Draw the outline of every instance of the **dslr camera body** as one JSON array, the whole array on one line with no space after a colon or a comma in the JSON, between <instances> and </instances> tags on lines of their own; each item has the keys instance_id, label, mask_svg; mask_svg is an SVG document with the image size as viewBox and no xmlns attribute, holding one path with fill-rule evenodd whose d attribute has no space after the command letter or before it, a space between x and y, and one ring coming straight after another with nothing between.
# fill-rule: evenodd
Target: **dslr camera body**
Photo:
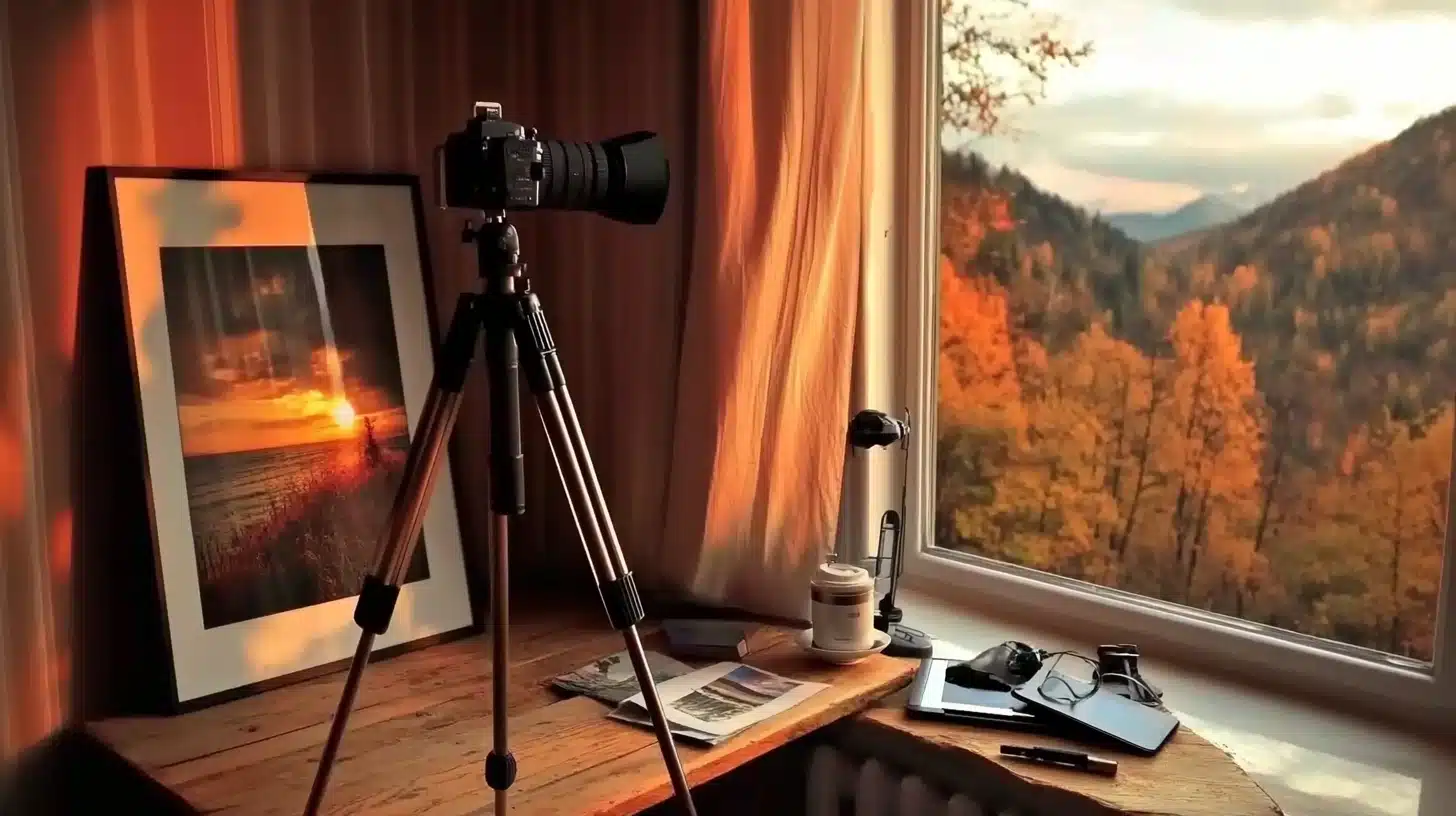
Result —
<instances>
[{"instance_id":1,"label":"dslr camera body","mask_svg":"<svg viewBox=\"0 0 1456 816\"><path fill-rule=\"evenodd\" d=\"M592 143L538 138L537 130L504 120L500 103L476 102L471 118L461 130L450 134L434 152L438 205L442 208L491 212L542 209L590 211L627 224L656 224L664 211L669 185L669 165L658 135L643 130Z\"/></svg>"}]
</instances>

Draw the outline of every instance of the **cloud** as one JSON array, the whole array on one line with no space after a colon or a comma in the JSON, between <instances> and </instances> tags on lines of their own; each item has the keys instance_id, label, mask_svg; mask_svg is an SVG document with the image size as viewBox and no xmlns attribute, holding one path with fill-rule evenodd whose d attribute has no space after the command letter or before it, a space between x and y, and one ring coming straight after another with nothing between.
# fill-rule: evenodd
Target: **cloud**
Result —
<instances>
[{"instance_id":1,"label":"cloud","mask_svg":"<svg viewBox=\"0 0 1456 816\"><path fill-rule=\"evenodd\" d=\"M1229 136L1245 139L1266 129L1292 120L1313 119L1339 119L1355 114L1356 106L1349 98L1333 94L1323 94L1298 103L1272 107L1240 107L1224 104L1199 103L1146 92L1125 92L1081 97L1059 104L1042 105L1025 110L1016 117L1015 126L1024 133L1043 139L1074 140L1087 133L1180 133L1207 138Z\"/></svg>"},{"instance_id":2,"label":"cloud","mask_svg":"<svg viewBox=\"0 0 1456 816\"><path fill-rule=\"evenodd\" d=\"M1419 16L1433 16L1456 17L1456 11L1449 0L1165 0L1170 7L1191 12L1205 17L1238 21L1252 21L1265 20L1286 22L1319 19L1342 20L1368 20L1395 19Z\"/></svg>"},{"instance_id":3,"label":"cloud","mask_svg":"<svg viewBox=\"0 0 1456 816\"><path fill-rule=\"evenodd\" d=\"M1260 193L1276 193L1293 187L1333 167L1360 149L1358 145L1266 145L1257 150L1234 149L1224 150L1179 146L1131 149L1111 147L1065 151L1060 160L1069 166L1097 173L1135 179L1193 186L1208 191L1229 189L1236 185L1246 185Z\"/></svg>"},{"instance_id":4,"label":"cloud","mask_svg":"<svg viewBox=\"0 0 1456 816\"><path fill-rule=\"evenodd\" d=\"M1067 167L1054 161L1038 161L1017 168L1040 188L1054 191L1065 198L1094 210L1105 212L1156 211L1170 209L1192 201L1201 195L1201 189L1186 185L1136 179Z\"/></svg>"},{"instance_id":5,"label":"cloud","mask_svg":"<svg viewBox=\"0 0 1456 816\"><path fill-rule=\"evenodd\" d=\"M1200 103L1148 92L1128 92L1093 95L1025 110L1015 121L1019 136L972 143L990 160L1027 171L1033 168L1058 168L1036 182L1071 200L1112 210L1134 208L1136 201L1146 201L1151 209L1175 207L1201 192L1223 192L1242 185L1257 198L1271 196L1303 182L1365 148L1373 140L1346 133L1341 127L1358 114L1352 99L1336 94L1321 94L1279 108Z\"/></svg>"}]
</instances>

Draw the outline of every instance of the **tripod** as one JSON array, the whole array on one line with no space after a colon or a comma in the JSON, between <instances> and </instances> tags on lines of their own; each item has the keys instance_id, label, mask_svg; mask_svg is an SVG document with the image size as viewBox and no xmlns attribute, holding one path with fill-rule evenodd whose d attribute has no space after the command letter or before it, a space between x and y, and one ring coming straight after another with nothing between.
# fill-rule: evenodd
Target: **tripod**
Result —
<instances>
[{"instance_id":1,"label":"tripod","mask_svg":"<svg viewBox=\"0 0 1456 816\"><path fill-rule=\"evenodd\" d=\"M508 789L515 779L516 763L508 745L508 558L509 518L525 513L518 371L522 361L609 623L622 633L675 793L687 816L697 815L636 625L644 618L643 606L606 506L541 306L524 275L517 232L502 212L486 216L478 226L465 228L464 240L476 244L482 292L461 294L438 355L434 378L418 423L373 572L365 578L354 617L362 631L324 747L304 815L317 816L375 637L386 631L418 538L438 468L459 411L464 382L482 329L485 336L490 412L491 529L490 556L493 744L485 763L485 780L495 791L495 814L506 814Z\"/></svg>"}]
</instances>

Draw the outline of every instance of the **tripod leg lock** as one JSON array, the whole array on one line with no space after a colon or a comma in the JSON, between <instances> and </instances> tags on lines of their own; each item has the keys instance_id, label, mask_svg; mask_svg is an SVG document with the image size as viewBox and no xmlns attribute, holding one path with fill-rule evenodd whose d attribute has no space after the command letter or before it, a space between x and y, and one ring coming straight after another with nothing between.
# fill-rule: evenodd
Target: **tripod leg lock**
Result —
<instances>
[{"instance_id":1,"label":"tripod leg lock","mask_svg":"<svg viewBox=\"0 0 1456 816\"><path fill-rule=\"evenodd\" d=\"M538 298L532 293L527 292L518 303L519 312L516 333L522 353L522 367L531 391L536 394L552 392L565 385L565 376L548 326Z\"/></svg>"},{"instance_id":2,"label":"tripod leg lock","mask_svg":"<svg viewBox=\"0 0 1456 816\"><path fill-rule=\"evenodd\" d=\"M645 617L644 607L631 572L627 572L618 579L602 584L601 591L610 624L615 630L624 630L641 622Z\"/></svg>"},{"instance_id":3,"label":"tripod leg lock","mask_svg":"<svg viewBox=\"0 0 1456 816\"><path fill-rule=\"evenodd\" d=\"M493 790L506 790L512 785L515 779L517 767L513 753L499 754L493 751L487 755L485 763L485 777L488 784Z\"/></svg>"},{"instance_id":4,"label":"tripod leg lock","mask_svg":"<svg viewBox=\"0 0 1456 816\"><path fill-rule=\"evenodd\" d=\"M382 636L387 631L400 591L400 587L388 585L375 575L369 575L365 577L353 619L363 631Z\"/></svg>"}]
</instances>

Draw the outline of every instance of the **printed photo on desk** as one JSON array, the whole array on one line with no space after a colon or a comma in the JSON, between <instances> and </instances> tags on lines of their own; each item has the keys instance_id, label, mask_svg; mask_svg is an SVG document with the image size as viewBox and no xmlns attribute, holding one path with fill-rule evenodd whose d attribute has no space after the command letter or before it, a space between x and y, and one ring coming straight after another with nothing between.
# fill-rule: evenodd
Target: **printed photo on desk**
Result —
<instances>
[{"instance_id":1,"label":"printed photo on desk","mask_svg":"<svg viewBox=\"0 0 1456 816\"><path fill-rule=\"evenodd\" d=\"M173 703L189 709L348 658L359 635L352 618L356 594L373 563L404 468L412 428L432 376L433 349L417 180L410 176L248 175L212 171L113 170L109 174L118 257L123 278L160 590L172 665ZM444 465L388 631L374 648L390 648L470 627L472 620L449 467Z\"/></svg>"},{"instance_id":2,"label":"printed photo on desk","mask_svg":"<svg viewBox=\"0 0 1456 816\"><path fill-rule=\"evenodd\" d=\"M790 679L743 664L723 662L658 684L658 690L672 733L689 741L714 745L793 707L826 688L824 684ZM652 726L641 693L627 699L611 714L612 718L641 725Z\"/></svg>"},{"instance_id":3,"label":"printed photo on desk","mask_svg":"<svg viewBox=\"0 0 1456 816\"><path fill-rule=\"evenodd\" d=\"M565 694L581 694L608 704L617 704L640 692L640 687L627 651L622 651L604 657L574 671L554 678L552 687ZM660 653L651 650L643 652L655 685L692 672L692 667Z\"/></svg>"}]
</instances>

